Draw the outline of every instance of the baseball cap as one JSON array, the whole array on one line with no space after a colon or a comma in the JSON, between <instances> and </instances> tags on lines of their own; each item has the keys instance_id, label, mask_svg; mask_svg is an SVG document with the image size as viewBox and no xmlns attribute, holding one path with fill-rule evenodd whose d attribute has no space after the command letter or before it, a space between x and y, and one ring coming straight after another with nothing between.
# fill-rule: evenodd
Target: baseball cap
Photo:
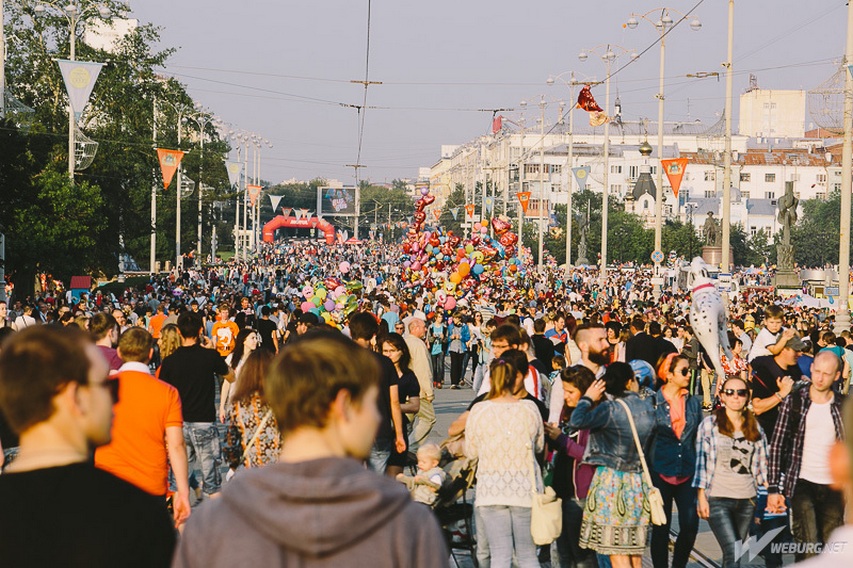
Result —
<instances>
[{"instance_id":1,"label":"baseball cap","mask_svg":"<svg viewBox=\"0 0 853 568\"><path fill-rule=\"evenodd\" d=\"M789 339L785 345L786 348L790 348L796 351L801 352L807 350L807 344L801 339L799 335L795 335L790 339Z\"/></svg>"}]
</instances>

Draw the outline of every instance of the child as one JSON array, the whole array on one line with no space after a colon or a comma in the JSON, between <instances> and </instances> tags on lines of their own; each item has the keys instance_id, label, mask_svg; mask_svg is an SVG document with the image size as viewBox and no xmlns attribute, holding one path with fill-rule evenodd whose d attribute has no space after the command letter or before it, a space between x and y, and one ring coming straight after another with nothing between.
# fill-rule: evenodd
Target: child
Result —
<instances>
[{"instance_id":1,"label":"child","mask_svg":"<svg viewBox=\"0 0 853 568\"><path fill-rule=\"evenodd\" d=\"M397 481L405 483L411 494L414 501L430 505L436 502L438 490L443 486L446 479L446 472L438 466L441 456L441 449L437 444L429 443L421 446L417 451L417 460L418 472L414 477L405 475L401 473L396 476Z\"/></svg>"}]
</instances>

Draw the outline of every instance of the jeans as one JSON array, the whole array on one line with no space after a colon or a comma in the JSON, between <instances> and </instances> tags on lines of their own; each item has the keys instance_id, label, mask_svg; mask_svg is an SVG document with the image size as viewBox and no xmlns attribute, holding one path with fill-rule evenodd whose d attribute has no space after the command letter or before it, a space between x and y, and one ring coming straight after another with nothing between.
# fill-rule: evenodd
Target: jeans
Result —
<instances>
[{"instance_id":1,"label":"jeans","mask_svg":"<svg viewBox=\"0 0 853 568\"><path fill-rule=\"evenodd\" d=\"M219 492L221 488L221 448L219 434L215 423L185 422L183 426L183 433L186 446L188 463L190 473L195 469L200 469L202 476L202 490L207 495L212 495Z\"/></svg>"},{"instance_id":2,"label":"jeans","mask_svg":"<svg viewBox=\"0 0 853 568\"><path fill-rule=\"evenodd\" d=\"M708 371L702 368L701 375L701 383L703 394L703 404L708 405L712 403L715 393L715 384L716 386L715 373L712 371Z\"/></svg>"},{"instance_id":3,"label":"jeans","mask_svg":"<svg viewBox=\"0 0 853 568\"><path fill-rule=\"evenodd\" d=\"M514 550L519 568L536 568L540 567L531 533L531 507L503 506L495 505L491 506L474 507L480 509L480 518L483 522L488 541L490 557L490 565L494 568L507 568L511 567Z\"/></svg>"},{"instance_id":4,"label":"jeans","mask_svg":"<svg viewBox=\"0 0 853 568\"><path fill-rule=\"evenodd\" d=\"M474 520L476 539L476 551L477 565L481 568L490 568L490 553L488 540L485 527L485 522L482 516L482 508L474 506Z\"/></svg>"},{"instance_id":5,"label":"jeans","mask_svg":"<svg viewBox=\"0 0 853 568\"><path fill-rule=\"evenodd\" d=\"M368 465L370 469L380 474L384 474L394 446L394 442L380 442L376 441L371 451L368 460Z\"/></svg>"},{"instance_id":6,"label":"jeans","mask_svg":"<svg viewBox=\"0 0 853 568\"><path fill-rule=\"evenodd\" d=\"M556 542L561 568L597 568L596 554L591 550L579 547L580 530L586 499L567 498L562 501L563 518L562 523L562 531Z\"/></svg>"},{"instance_id":7,"label":"jeans","mask_svg":"<svg viewBox=\"0 0 853 568\"><path fill-rule=\"evenodd\" d=\"M651 540L651 555L654 568L684 568L687 563L697 535L699 522L697 511L697 489L692 487L691 479L676 486L667 482L655 473L652 477L653 484L660 490L663 499L666 518L666 525L653 526ZM671 566L668 557L669 534L672 517L672 510L673 500L676 505L679 517L679 530L673 553Z\"/></svg>"},{"instance_id":8,"label":"jeans","mask_svg":"<svg viewBox=\"0 0 853 568\"><path fill-rule=\"evenodd\" d=\"M485 377L485 368L488 366L485 364L480 364L477 368L474 375L473 382L473 391L475 395L478 393Z\"/></svg>"},{"instance_id":9,"label":"jeans","mask_svg":"<svg viewBox=\"0 0 853 568\"><path fill-rule=\"evenodd\" d=\"M444 384L445 362L445 356L443 352L431 355L433 372L433 384Z\"/></svg>"},{"instance_id":10,"label":"jeans","mask_svg":"<svg viewBox=\"0 0 853 568\"><path fill-rule=\"evenodd\" d=\"M459 385L464 369L463 364L465 353L459 352L451 352L450 355L451 362L450 371L450 377L451 385Z\"/></svg>"},{"instance_id":11,"label":"jeans","mask_svg":"<svg viewBox=\"0 0 853 568\"><path fill-rule=\"evenodd\" d=\"M844 499L841 493L832 489L827 485L818 484L802 479L798 479L791 502L791 528L795 543L825 543L833 531L844 523ZM802 562L816 553L796 552L795 557L797 562Z\"/></svg>"},{"instance_id":12,"label":"jeans","mask_svg":"<svg viewBox=\"0 0 853 568\"><path fill-rule=\"evenodd\" d=\"M710 515L708 521L713 533L723 552L723 561L722 568L739 567L740 559L735 559L735 542L742 542L747 537L749 528L755 508L755 499L741 499L708 497Z\"/></svg>"}]
</instances>

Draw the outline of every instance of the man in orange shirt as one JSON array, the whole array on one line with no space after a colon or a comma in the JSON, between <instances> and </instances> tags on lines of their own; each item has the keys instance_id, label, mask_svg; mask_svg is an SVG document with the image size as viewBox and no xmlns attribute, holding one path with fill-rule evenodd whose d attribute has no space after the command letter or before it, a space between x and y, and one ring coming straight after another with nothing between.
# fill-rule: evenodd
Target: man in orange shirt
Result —
<instances>
[{"instance_id":1,"label":"man in orange shirt","mask_svg":"<svg viewBox=\"0 0 853 568\"><path fill-rule=\"evenodd\" d=\"M160 338L160 333L166 319L165 311L166 307L164 303L160 303L157 308L156 314L149 319L149 331L154 339L156 340Z\"/></svg>"},{"instance_id":2,"label":"man in orange shirt","mask_svg":"<svg viewBox=\"0 0 853 568\"><path fill-rule=\"evenodd\" d=\"M153 354L153 341L151 335L142 328L134 327L121 334L118 345L118 352L124 363L119 370L119 402L115 405L111 443L97 449L95 453L95 465L137 486L150 494L165 498L168 490L168 470L171 463L178 489L174 497L174 517L177 525L182 524L190 515L187 454L184 440L181 402L176 388L151 376L147 366Z\"/></svg>"},{"instance_id":3,"label":"man in orange shirt","mask_svg":"<svg viewBox=\"0 0 853 568\"><path fill-rule=\"evenodd\" d=\"M228 304L220 304L217 316L217 320L213 325L211 333L213 342L218 353L224 358L228 356L234 349L236 345L235 341L240 330L236 323L229 320L230 310Z\"/></svg>"}]
</instances>

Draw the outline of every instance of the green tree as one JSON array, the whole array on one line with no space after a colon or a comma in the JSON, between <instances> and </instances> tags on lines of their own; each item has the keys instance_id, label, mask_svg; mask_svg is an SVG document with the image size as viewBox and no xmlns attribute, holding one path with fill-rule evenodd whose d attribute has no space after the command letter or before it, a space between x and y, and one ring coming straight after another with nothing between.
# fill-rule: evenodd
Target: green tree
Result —
<instances>
[{"instance_id":1,"label":"green tree","mask_svg":"<svg viewBox=\"0 0 853 568\"><path fill-rule=\"evenodd\" d=\"M828 263L833 264L838 263L840 223L840 191L834 191L825 199L809 199L801 202L803 213L799 221L791 230L791 242L794 247L794 260L801 266L822 266Z\"/></svg>"}]
</instances>

